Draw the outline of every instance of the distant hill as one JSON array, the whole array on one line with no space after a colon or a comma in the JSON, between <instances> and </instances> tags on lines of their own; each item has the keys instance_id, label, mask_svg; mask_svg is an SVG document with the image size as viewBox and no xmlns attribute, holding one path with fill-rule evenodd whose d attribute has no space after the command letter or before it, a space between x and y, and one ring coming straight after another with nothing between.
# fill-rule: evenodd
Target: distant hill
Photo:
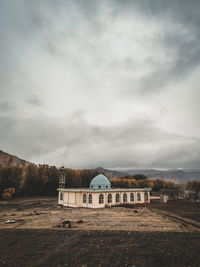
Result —
<instances>
[{"instance_id":1,"label":"distant hill","mask_svg":"<svg viewBox=\"0 0 200 267\"><path fill-rule=\"evenodd\" d=\"M5 152L0 150L0 167L11 166L16 166L23 167L28 165L31 164L31 163L25 160L19 158L13 155L11 155Z\"/></svg>"},{"instance_id":2,"label":"distant hill","mask_svg":"<svg viewBox=\"0 0 200 267\"><path fill-rule=\"evenodd\" d=\"M97 167L99 168L94 169L105 175L110 179L118 178L120 176L127 174L133 175L136 174L143 174L152 179L156 179L156 178L168 180L173 180L177 183L182 183L186 182L190 180L200 180L200 169L173 169L167 170L147 169L143 169L121 170L114 170L106 169L102 167ZM0 150L0 168L6 166L16 166L23 167L28 165L32 163L25 160L24 160Z\"/></svg>"},{"instance_id":3,"label":"distant hill","mask_svg":"<svg viewBox=\"0 0 200 267\"><path fill-rule=\"evenodd\" d=\"M182 183L186 182L190 180L200 180L200 169L178 169L162 170L150 169L148 170L129 170L125 172L128 174L129 174L133 175L138 173L142 173L148 177L151 178L158 178L168 180L173 180L177 183Z\"/></svg>"},{"instance_id":4,"label":"distant hill","mask_svg":"<svg viewBox=\"0 0 200 267\"><path fill-rule=\"evenodd\" d=\"M101 168L103 167L99 167L94 169L96 170L103 174L110 179L116 178L120 176L125 174L124 172L112 170Z\"/></svg>"},{"instance_id":5,"label":"distant hill","mask_svg":"<svg viewBox=\"0 0 200 267\"><path fill-rule=\"evenodd\" d=\"M110 179L116 178L122 175L128 174L132 175L139 174L143 174L152 179L156 179L156 178L168 180L173 180L177 183L182 183L186 182L190 180L200 180L200 169L175 169L167 170L147 169L137 169L122 171L118 171L106 169L99 167L99 168L94 169L99 171L105 175Z\"/></svg>"}]
</instances>

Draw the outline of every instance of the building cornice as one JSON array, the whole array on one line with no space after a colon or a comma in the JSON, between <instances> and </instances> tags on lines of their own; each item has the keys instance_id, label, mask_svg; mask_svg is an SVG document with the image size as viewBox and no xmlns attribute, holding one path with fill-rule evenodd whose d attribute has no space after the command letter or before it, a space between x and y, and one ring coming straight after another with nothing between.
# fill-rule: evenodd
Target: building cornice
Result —
<instances>
[{"instance_id":1,"label":"building cornice","mask_svg":"<svg viewBox=\"0 0 200 267\"><path fill-rule=\"evenodd\" d=\"M96 189L80 188L58 188L57 191L72 192L77 192L94 193L100 193L105 192L107 193L112 192L110 193L115 192L145 192L149 191L148 192L152 190L151 188L124 188L108 189Z\"/></svg>"}]
</instances>

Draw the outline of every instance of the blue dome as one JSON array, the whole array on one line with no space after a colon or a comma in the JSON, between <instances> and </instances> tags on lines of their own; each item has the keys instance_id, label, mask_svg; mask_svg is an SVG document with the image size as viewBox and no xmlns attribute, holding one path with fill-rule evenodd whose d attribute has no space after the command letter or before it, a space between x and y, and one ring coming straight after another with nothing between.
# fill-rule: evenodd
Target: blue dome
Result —
<instances>
[{"instance_id":1,"label":"blue dome","mask_svg":"<svg viewBox=\"0 0 200 267\"><path fill-rule=\"evenodd\" d=\"M111 185L107 177L102 174L100 174L95 177L93 179L90 184L90 189L110 189L111 187Z\"/></svg>"}]
</instances>

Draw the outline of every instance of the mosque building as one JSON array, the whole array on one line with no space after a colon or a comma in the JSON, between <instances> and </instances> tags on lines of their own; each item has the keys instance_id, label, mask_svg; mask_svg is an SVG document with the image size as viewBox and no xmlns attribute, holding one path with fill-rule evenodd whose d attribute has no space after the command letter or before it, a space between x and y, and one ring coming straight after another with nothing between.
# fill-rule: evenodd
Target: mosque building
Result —
<instances>
[{"instance_id":1,"label":"mosque building","mask_svg":"<svg viewBox=\"0 0 200 267\"><path fill-rule=\"evenodd\" d=\"M58 204L63 206L72 207L102 208L108 206L116 205L124 203L132 203L130 204L139 203L150 203L150 194L151 188L122 188L112 189L109 181L107 177L102 174L100 174L93 178L90 184L90 188L65 188L65 169L63 165L59 170L60 170L59 186L58 191Z\"/></svg>"}]
</instances>

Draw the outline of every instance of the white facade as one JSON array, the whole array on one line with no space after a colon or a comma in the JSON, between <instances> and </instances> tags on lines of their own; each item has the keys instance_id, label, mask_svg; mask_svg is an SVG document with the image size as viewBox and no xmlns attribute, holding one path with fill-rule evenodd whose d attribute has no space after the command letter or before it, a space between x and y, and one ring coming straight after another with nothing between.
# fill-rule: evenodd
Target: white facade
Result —
<instances>
[{"instance_id":1,"label":"white facade","mask_svg":"<svg viewBox=\"0 0 200 267\"><path fill-rule=\"evenodd\" d=\"M66 189L62 188L58 190L59 194L58 195L58 204L63 206L72 207L77 207L98 208L102 208L106 206L110 206L125 203L150 203L150 193L151 189L147 188L141 189L121 189L99 190L77 189Z\"/></svg>"},{"instance_id":2,"label":"white facade","mask_svg":"<svg viewBox=\"0 0 200 267\"><path fill-rule=\"evenodd\" d=\"M150 194L151 188L135 189L112 189L108 178L101 174L99 174L91 181L90 185L90 189L82 189L60 188L58 190L59 194L58 195L58 204L63 206L72 207L77 207L98 208L102 208L107 206L118 205L124 203L150 203Z\"/></svg>"}]
</instances>

